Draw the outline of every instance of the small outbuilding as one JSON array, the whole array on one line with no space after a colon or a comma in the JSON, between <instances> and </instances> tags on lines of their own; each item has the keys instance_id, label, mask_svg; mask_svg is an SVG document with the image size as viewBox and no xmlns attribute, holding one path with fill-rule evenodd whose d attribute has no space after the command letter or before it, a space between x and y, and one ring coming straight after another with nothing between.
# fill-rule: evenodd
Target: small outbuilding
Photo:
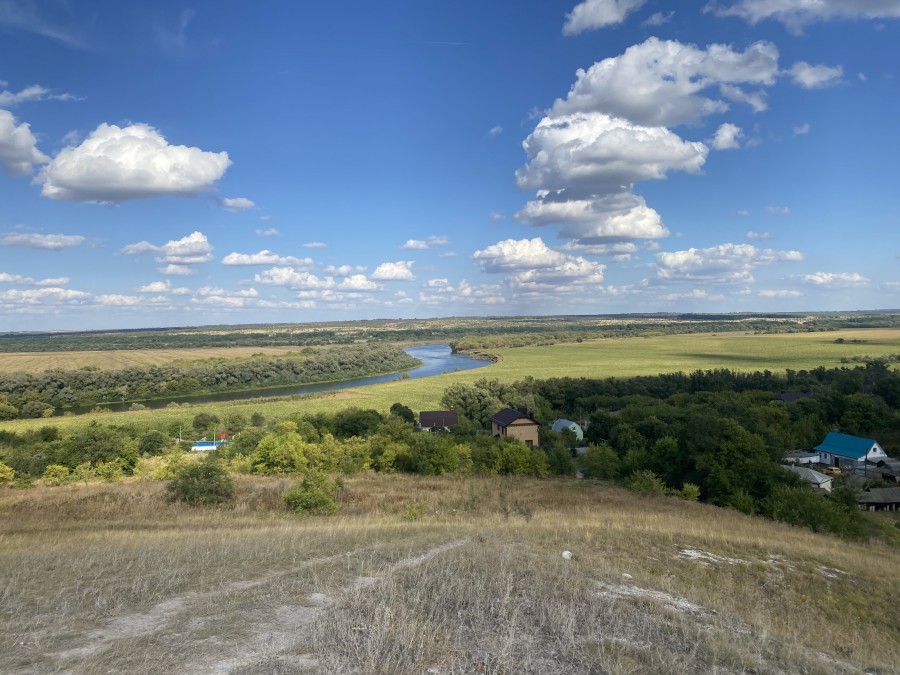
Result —
<instances>
[{"instance_id":1,"label":"small outbuilding","mask_svg":"<svg viewBox=\"0 0 900 675\"><path fill-rule=\"evenodd\" d=\"M495 437L513 437L523 442L529 447L536 447L539 443L539 423L526 413L508 408L504 408L491 417L491 435Z\"/></svg>"},{"instance_id":2,"label":"small outbuilding","mask_svg":"<svg viewBox=\"0 0 900 675\"><path fill-rule=\"evenodd\" d=\"M794 451L786 454L784 458L786 462L798 465L807 465L819 463L819 454L814 452L804 451Z\"/></svg>"},{"instance_id":3,"label":"small outbuilding","mask_svg":"<svg viewBox=\"0 0 900 675\"><path fill-rule=\"evenodd\" d=\"M563 431L568 430L574 433L577 441L583 441L584 435L582 427L575 422L567 419L559 418L551 426L552 431L559 433Z\"/></svg>"},{"instance_id":4,"label":"small outbuilding","mask_svg":"<svg viewBox=\"0 0 900 675\"><path fill-rule=\"evenodd\" d=\"M857 497L857 501L865 510L880 511L884 510L891 511L895 511L900 510L900 487L892 487L888 488L881 488L868 490Z\"/></svg>"},{"instance_id":5,"label":"small outbuilding","mask_svg":"<svg viewBox=\"0 0 900 675\"><path fill-rule=\"evenodd\" d=\"M452 427L458 426L459 422L457 413L454 411L422 411L419 416L419 423L418 428L423 431L428 431L443 430L448 431Z\"/></svg>"},{"instance_id":6,"label":"small outbuilding","mask_svg":"<svg viewBox=\"0 0 900 675\"><path fill-rule=\"evenodd\" d=\"M855 469L864 467L866 462L876 462L887 457L886 453L875 440L834 432L829 432L823 442L814 448L819 454L819 463L829 466L840 467L845 465Z\"/></svg>"},{"instance_id":7,"label":"small outbuilding","mask_svg":"<svg viewBox=\"0 0 900 675\"><path fill-rule=\"evenodd\" d=\"M805 467L789 465L784 465L783 468L797 475L803 480L815 488L827 492L831 492L833 485L833 478L819 472Z\"/></svg>"}]
</instances>

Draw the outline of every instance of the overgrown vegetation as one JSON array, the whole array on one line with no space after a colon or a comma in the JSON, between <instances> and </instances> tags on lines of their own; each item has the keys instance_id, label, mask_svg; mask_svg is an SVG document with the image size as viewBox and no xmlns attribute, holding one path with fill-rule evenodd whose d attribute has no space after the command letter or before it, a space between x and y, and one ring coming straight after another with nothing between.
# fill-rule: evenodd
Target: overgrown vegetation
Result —
<instances>
[{"instance_id":1,"label":"overgrown vegetation","mask_svg":"<svg viewBox=\"0 0 900 675\"><path fill-rule=\"evenodd\" d=\"M173 500L182 501L195 506L201 505L205 506L216 505L231 500L235 493L235 482L225 466L213 454L199 462L187 464L177 471L167 487L170 496Z\"/></svg>"},{"instance_id":2,"label":"overgrown vegetation","mask_svg":"<svg viewBox=\"0 0 900 675\"><path fill-rule=\"evenodd\" d=\"M175 364L145 368L131 368L119 370L82 369L78 370L52 370L41 373L0 373L0 419L48 417L57 409L91 406L98 403L136 401L230 391L341 380L404 370L418 365L419 361L393 345L355 345L337 350L315 350L308 354L291 358L260 355L251 359L196 364L184 367Z\"/></svg>"}]
</instances>

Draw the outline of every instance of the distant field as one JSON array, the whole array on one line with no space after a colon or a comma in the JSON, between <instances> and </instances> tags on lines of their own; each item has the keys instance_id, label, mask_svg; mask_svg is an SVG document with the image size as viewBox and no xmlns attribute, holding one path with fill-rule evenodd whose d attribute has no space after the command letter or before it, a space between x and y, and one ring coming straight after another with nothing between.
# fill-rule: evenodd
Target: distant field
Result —
<instances>
[{"instance_id":1,"label":"distant field","mask_svg":"<svg viewBox=\"0 0 900 675\"><path fill-rule=\"evenodd\" d=\"M535 347L494 350L503 362L483 368L422 379L402 380L329 394L313 395L299 399L257 399L179 408L54 418L51 422L63 425L83 424L90 419L119 420L146 426L184 420L202 410L221 415L236 411L247 415L258 410L271 419L301 411L307 413L330 412L352 406L372 408L386 412L394 402L401 402L417 411L439 409L443 390L453 382L469 383L485 376L511 382L530 376L540 379L555 377L623 377L702 369L726 368L742 371L764 370L809 369L819 366L840 367L842 358L865 355L874 356L900 353L900 329L866 329L816 333L746 335L730 333L716 335L702 334L613 339ZM3 427L20 429L45 425L49 420L18 420L3 423ZM845 339L843 344L834 343L839 338Z\"/></svg>"},{"instance_id":2,"label":"distant field","mask_svg":"<svg viewBox=\"0 0 900 675\"><path fill-rule=\"evenodd\" d=\"M56 352L24 352L0 353L0 373L11 372L36 372L52 369L78 369L84 367L94 367L102 369L118 369L156 366L179 361L187 362L215 358L236 359L249 357L254 354L276 355L299 351L301 347L223 347L217 348L163 349Z\"/></svg>"}]
</instances>

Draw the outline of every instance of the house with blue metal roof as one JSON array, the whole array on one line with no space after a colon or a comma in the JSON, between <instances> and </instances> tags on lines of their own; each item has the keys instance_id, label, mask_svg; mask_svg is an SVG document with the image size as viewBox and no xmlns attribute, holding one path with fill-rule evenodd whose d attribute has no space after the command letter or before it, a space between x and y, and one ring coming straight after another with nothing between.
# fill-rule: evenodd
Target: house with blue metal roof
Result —
<instances>
[{"instance_id":1,"label":"house with blue metal roof","mask_svg":"<svg viewBox=\"0 0 900 675\"><path fill-rule=\"evenodd\" d=\"M849 465L856 469L864 466L866 461L876 462L888 456L875 440L834 432L829 432L823 442L814 448L819 454L821 464L838 467L842 465Z\"/></svg>"}]
</instances>

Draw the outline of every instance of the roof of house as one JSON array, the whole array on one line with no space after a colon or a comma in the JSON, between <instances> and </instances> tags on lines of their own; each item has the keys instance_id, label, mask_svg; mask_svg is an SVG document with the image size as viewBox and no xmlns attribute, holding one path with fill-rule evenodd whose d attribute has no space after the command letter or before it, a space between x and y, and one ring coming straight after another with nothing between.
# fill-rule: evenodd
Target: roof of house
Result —
<instances>
[{"instance_id":1,"label":"roof of house","mask_svg":"<svg viewBox=\"0 0 900 675\"><path fill-rule=\"evenodd\" d=\"M872 489L863 493L857 497L857 502L865 504L900 504L900 487L884 488Z\"/></svg>"},{"instance_id":2,"label":"roof of house","mask_svg":"<svg viewBox=\"0 0 900 675\"><path fill-rule=\"evenodd\" d=\"M560 432L566 429L570 429L574 426L580 430L580 427L577 423L567 419L560 418L554 422L551 428L554 432Z\"/></svg>"},{"instance_id":3,"label":"roof of house","mask_svg":"<svg viewBox=\"0 0 900 675\"><path fill-rule=\"evenodd\" d=\"M832 481L832 477L826 475L808 468L790 465L784 465L783 468L796 474L802 479L815 485L820 486Z\"/></svg>"},{"instance_id":4,"label":"roof of house","mask_svg":"<svg viewBox=\"0 0 900 675\"><path fill-rule=\"evenodd\" d=\"M421 411L419 418L419 426L424 428L443 427L455 426L459 423L456 411Z\"/></svg>"},{"instance_id":5,"label":"roof of house","mask_svg":"<svg viewBox=\"0 0 900 675\"><path fill-rule=\"evenodd\" d=\"M520 419L523 419L534 424L538 424L524 413L510 408L504 408L491 417L491 421L502 427L504 427Z\"/></svg>"},{"instance_id":6,"label":"roof of house","mask_svg":"<svg viewBox=\"0 0 900 675\"><path fill-rule=\"evenodd\" d=\"M815 447L816 450L825 452L842 457L858 459L866 455L876 442L873 440L844 434L837 432L829 432L823 442L819 445Z\"/></svg>"}]
</instances>

